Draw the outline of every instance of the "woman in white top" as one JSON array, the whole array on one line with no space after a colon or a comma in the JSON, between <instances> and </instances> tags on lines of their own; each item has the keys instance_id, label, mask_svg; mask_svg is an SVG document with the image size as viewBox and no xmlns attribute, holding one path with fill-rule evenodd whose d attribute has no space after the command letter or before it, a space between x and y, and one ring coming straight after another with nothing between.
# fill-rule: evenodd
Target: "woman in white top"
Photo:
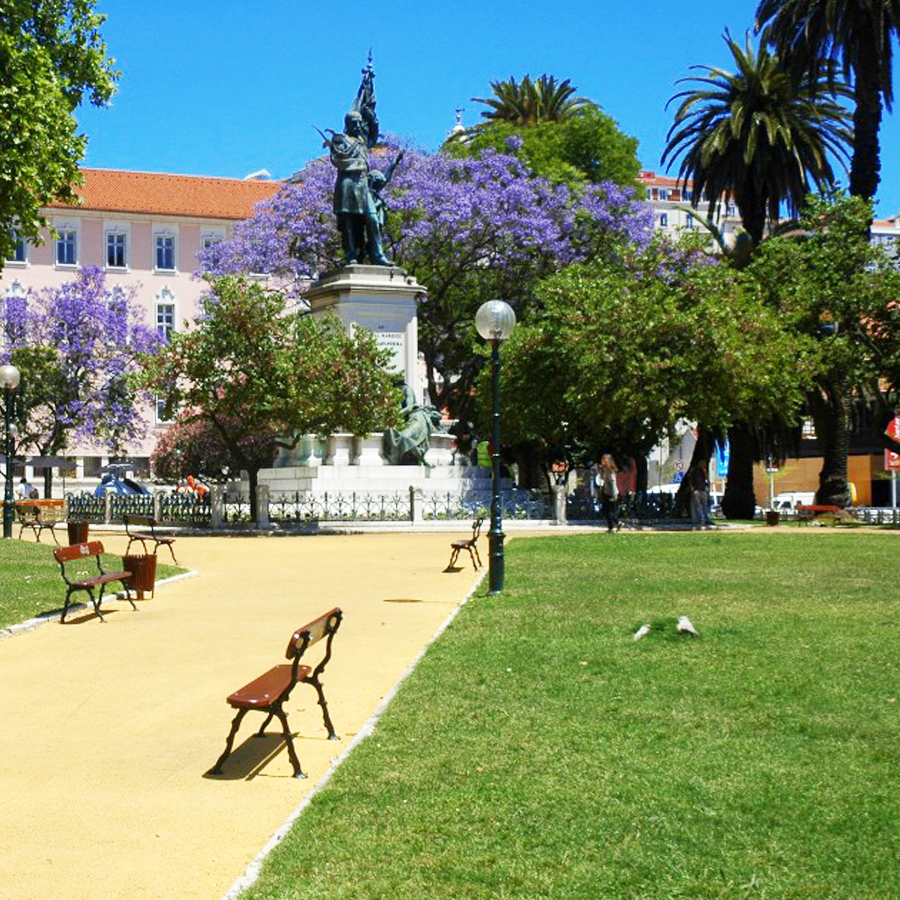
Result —
<instances>
[{"instance_id":1,"label":"woman in white top","mask_svg":"<svg viewBox=\"0 0 900 900\"><path fill-rule=\"evenodd\" d=\"M616 479L617 467L611 454L603 454L596 477L596 482L604 515L607 521L609 532L617 531L622 526L619 520L618 509L619 492Z\"/></svg>"}]
</instances>

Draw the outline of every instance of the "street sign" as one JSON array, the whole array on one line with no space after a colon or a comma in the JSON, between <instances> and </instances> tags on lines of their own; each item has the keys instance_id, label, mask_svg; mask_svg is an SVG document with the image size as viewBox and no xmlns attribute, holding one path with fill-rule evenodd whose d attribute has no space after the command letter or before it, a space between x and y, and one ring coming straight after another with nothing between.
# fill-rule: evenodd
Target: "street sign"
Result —
<instances>
[{"instance_id":1,"label":"street sign","mask_svg":"<svg viewBox=\"0 0 900 900\"><path fill-rule=\"evenodd\" d=\"M896 453L887 449L885 452L885 467L886 471L891 471L893 472L900 471L900 453Z\"/></svg>"},{"instance_id":2,"label":"street sign","mask_svg":"<svg viewBox=\"0 0 900 900\"><path fill-rule=\"evenodd\" d=\"M893 440L900 443L900 415L894 417L885 430L885 434Z\"/></svg>"}]
</instances>

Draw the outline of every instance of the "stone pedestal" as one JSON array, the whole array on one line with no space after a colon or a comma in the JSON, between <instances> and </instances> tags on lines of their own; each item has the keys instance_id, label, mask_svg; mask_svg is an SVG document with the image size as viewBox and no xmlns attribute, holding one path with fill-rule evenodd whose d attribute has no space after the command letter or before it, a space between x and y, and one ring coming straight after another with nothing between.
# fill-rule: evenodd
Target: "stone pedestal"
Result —
<instances>
[{"instance_id":1,"label":"stone pedestal","mask_svg":"<svg viewBox=\"0 0 900 900\"><path fill-rule=\"evenodd\" d=\"M417 403L422 404L422 388L418 377L417 300L426 290L402 268L354 264L324 274L306 294L312 312L317 315L336 314L349 330L357 325L373 330L378 345L392 352L391 369L401 374L415 395Z\"/></svg>"}]
</instances>

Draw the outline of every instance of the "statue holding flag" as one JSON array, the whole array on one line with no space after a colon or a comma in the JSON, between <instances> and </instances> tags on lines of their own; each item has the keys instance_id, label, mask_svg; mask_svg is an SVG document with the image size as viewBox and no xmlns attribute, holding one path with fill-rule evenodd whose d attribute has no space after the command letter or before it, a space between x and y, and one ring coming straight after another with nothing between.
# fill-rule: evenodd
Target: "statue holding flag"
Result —
<instances>
[{"instance_id":1,"label":"statue holding flag","mask_svg":"<svg viewBox=\"0 0 900 900\"><path fill-rule=\"evenodd\" d=\"M394 161L383 178L378 179L373 192L368 153L378 140L379 126L377 115L371 50L367 65L362 71L363 77L354 103L345 117L344 132L338 133L326 128L331 137L322 136L330 152L330 158L337 171L333 203L333 208L341 235L346 264L368 261L373 264L388 266L393 264L385 257L382 245L383 203L378 193L390 177L400 158Z\"/></svg>"}]
</instances>

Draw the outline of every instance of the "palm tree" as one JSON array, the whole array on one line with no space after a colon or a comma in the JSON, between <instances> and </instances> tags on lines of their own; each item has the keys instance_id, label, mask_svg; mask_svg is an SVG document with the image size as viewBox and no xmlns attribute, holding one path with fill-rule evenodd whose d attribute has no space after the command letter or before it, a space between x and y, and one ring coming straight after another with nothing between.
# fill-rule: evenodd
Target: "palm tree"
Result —
<instances>
[{"instance_id":1,"label":"palm tree","mask_svg":"<svg viewBox=\"0 0 900 900\"><path fill-rule=\"evenodd\" d=\"M519 84L513 76L507 81L494 81L489 84L495 96L488 98L471 98L489 107L489 111L482 111L481 115L486 121L479 123L473 131L497 122L506 122L518 125L527 126L549 121L561 121L575 116L595 106L589 99L571 96L577 91L568 79L558 83L555 76L542 75L534 82L527 73Z\"/></svg>"},{"instance_id":2,"label":"palm tree","mask_svg":"<svg viewBox=\"0 0 900 900\"><path fill-rule=\"evenodd\" d=\"M761 0L756 13L756 28L764 41L776 48L798 79L825 58L836 68L839 61L845 79L852 75L854 104L854 135L849 186L850 194L873 200L880 181L880 147L879 136L883 104L890 112L893 98L892 85L893 40L900 35L900 0ZM823 451L823 462L817 499L820 503L846 505L850 498L847 476L850 418L847 411L850 404L849 385L810 399Z\"/></svg>"},{"instance_id":3,"label":"palm tree","mask_svg":"<svg viewBox=\"0 0 900 900\"><path fill-rule=\"evenodd\" d=\"M705 194L711 220L723 197L733 197L752 248L761 243L768 224L778 222L782 202L797 211L813 184L820 190L831 186L835 176L828 156L847 159L849 113L834 99L848 90L834 75L833 65L821 64L802 79L793 79L775 56L763 46L754 54L748 34L742 49L726 30L724 38L736 64L736 73L710 66L694 66L707 74L680 80L700 86L678 92L669 102L680 101L661 162L671 165L680 156L679 180L693 180L693 203L696 207ZM728 431L731 450L728 482L722 506L728 518L752 518L754 514L753 463L757 448L752 422L738 422ZM731 265L745 265L751 255L744 246L726 258Z\"/></svg>"},{"instance_id":4,"label":"palm tree","mask_svg":"<svg viewBox=\"0 0 900 900\"><path fill-rule=\"evenodd\" d=\"M875 196L880 179L880 156L879 133L882 115L882 101L890 113L892 102L892 42L900 33L900 0L760 0L756 15L756 31L761 31L763 41L774 47L790 69L803 79L810 70L819 68L823 59L835 64L840 61L844 79L853 76L854 115L854 137L849 188L851 194L869 199Z\"/></svg>"},{"instance_id":5,"label":"palm tree","mask_svg":"<svg viewBox=\"0 0 900 900\"><path fill-rule=\"evenodd\" d=\"M850 138L849 114L833 97L848 91L843 83L833 78L832 66L821 64L800 81L793 80L776 57L763 46L754 54L748 34L743 50L726 30L724 38L736 64L736 73L710 66L694 66L708 74L679 80L700 86L675 93L668 104L680 99L661 162L670 165L680 156L679 180L693 180L694 206L706 195L711 219L722 197L734 197L744 228L756 246L762 240L767 224L778 220L782 203L787 202L792 211L799 208L813 183L819 191L832 185L835 177L828 155L845 159Z\"/></svg>"}]
</instances>

